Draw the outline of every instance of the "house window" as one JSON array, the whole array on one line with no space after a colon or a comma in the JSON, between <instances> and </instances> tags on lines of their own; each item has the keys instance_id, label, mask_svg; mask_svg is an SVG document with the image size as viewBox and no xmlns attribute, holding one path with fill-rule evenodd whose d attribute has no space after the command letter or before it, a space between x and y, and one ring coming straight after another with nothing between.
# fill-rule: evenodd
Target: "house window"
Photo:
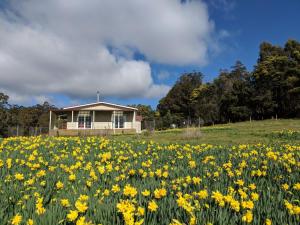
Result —
<instances>
[{"instance_id":1,"label":"house window","mask_svg":"<svg viewBox=\"0 0 300 225\"><path fill-rule=\"evenodd\" d=\"M126 117L124 116L122 111L116 111L118 112L114 112L114 127L117 128L124 128L124 122L126 121Z\"/></svg>"},{"instance_id":2,"label":"house window","mask_svg":"<svg viewBox=\"0 0 300 225\"><path fill-rule=\"evenodd\" d=\"M85 122L84 123L85 117L83 116L78 116L78 128L84 128L84 124Z\"/></svg>"},{"instance_id":3,"label":"house window","mask_svg":"<svg viewBox=\"0 0 300 225\"><path fill-rule=\"evenodd\" d=\"M78 128L87 129L91 128L91 116L89 111L80 111L78 115Z\"/></svg>"},{"instance_id":4,"label":"house window","mask_svg":"<svg viewBox=\"0 0 300 225\"><path fill-rule=\"evenodd\" d=\"M85 128L91 128L91 116L86 116L85 119Z\"/></svg>"}]
</instances>

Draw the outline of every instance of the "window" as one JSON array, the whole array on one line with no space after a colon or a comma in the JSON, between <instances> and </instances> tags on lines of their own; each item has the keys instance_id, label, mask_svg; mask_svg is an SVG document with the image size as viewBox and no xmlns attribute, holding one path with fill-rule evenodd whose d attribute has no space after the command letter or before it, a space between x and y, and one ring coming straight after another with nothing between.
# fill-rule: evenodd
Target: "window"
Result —
<instances>
[{"instance_id":1,"label":"window","mask_svg":"<svg viewBox=\"0 0 300 225\"><path fill-rule=\"evenodd\" d=\"M86 129L90 129L91 127L91 116L89 111L80 111L78 115L78 128Z\"/></svg>"},{"instance_id":2,"label":"window","mask_svg":"<svg viewBox=\"0 0 300 225\"><path fill-rule=\"evenodd\" d=\"M85 119L85 128L91 128L91 116L86 116Z\"/></svg>"},{"instance_id":3,"label":"window","mask_svg":"<svg viewBox=\"0 0 300 225\"><path fill-rule=\"evenodd\" d=\"M123 112L119 111L115 112L114 113L114 121L113 121L115 129L116 128L124 128L124 123L126 119L124 115L123 116Z\"/></svg>"},{"instance_id":4,"label":"window","mask_svg":"<svg viewBox=\"0 0 300 225\"><path fill-rule=\"evenodd\" d=\"M78 116L78 128L84 128L84 123L85 117L83 116Z\"/></svg>"}]
</instances>

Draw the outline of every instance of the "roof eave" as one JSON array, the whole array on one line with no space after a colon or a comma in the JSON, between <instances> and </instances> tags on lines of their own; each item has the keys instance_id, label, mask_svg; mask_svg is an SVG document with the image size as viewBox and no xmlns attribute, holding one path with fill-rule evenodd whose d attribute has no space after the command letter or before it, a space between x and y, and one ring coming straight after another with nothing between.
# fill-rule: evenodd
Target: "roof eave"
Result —
<instances>
[{"instance_id":1,"label":"roof eave","mask_svg":"<svg viewBox=\"0 0 300 225\"><path fill-rule=\"evenodd\" d=\"M98 103L93 103L80 105L68 107L63 108L62 110L69 111L75 110L79 110L84 108L86 107L90 107L94 106L101 105L101 104L106 105L122 108L131 110L136 111L138 111L138 109L133 107L126 106L115 104L104 102L96 102Z\"/></svg>"}]
</instances>

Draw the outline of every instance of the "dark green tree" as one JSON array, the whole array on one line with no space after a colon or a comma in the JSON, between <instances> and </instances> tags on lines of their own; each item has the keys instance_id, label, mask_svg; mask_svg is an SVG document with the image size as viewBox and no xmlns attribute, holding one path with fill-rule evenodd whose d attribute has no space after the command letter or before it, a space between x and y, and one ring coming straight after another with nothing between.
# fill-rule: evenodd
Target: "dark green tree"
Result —
<instances>
[{"instance_id":1,"label":"dark green tree","mask_svg":"<svg viewBox=\"0 0 300 225\"><path fill-rule=\"evenodd\" d=\"M220 71L219 76L211 83L200 85L200 87L195 89L192 95L193 96L195 108L197 109L196 115L202 118L205 123L225 122L232 121L241 121L246 119L250 117L251 113L251 100L252 89L250 73L247 71L245 66L238 60L234 66L233 66L231 71L224 70Z\"/></svg>"},{"instance_id":2,"label":"dark green tree","mask_svg":"<svg viewBox=\"0 0 300 225\"><path fill-rule=\"evenodd\" d=\"M186 73L181 76L165 97L160 100L157 109L159 112L161 117L165 119L164 126L170 126L173 122L179 126L183 126L183 121L191 122L195 117L195 108L193 107L193 103L191 95L194 89L198 87L202 84L202 79L203 75L199 72L194 72L190 73ZM171 114L172 121L167 121L169 118L169 116L165 117L168 113Z\"/></svg>"},{"instance_id":3,"label":"dark green tree","mask_svg":"<svg viewBox=\"0 0 300 225\"><path fill-rule=\"evenodd\" d=\"M290 40L286 43L284 49L278 46L274 46L268 43L261 43L258 62L253 72L253 78L256 91L253 98L256 106L254 112L258 117L267 118L276 116L283 117L293 117L299 115L299 99L300 87L299 83L300 75L300 66L299 59L300 45L298 41Z\"/></svg>"},{"instance_id":4,"label":"dark green tree","mask_svg":"<svg viewBox=\"0 0 300 225\"><path fill-rule=\"evenodd\" d=\"M219 121L220 115L220 110L216 93L216 88L213 84L207 83L208 84L203 84L193 90L192 94L192 98L193 106L195 110L195 114L196 118L201 119L203 120L205 124L213 124Z\"/></svg>"},{"instance_id":5,"label":"dark green tree","mask_svg":"<svg viewBox=\"0 0 300 225\"><path fill-rule=\"evenodd\" d=\"M8 125L9 120L8 107L8 101L9 97L3 93L0 93L0 137L4 137L8 135Z\"/></svg>"}]
</instances>

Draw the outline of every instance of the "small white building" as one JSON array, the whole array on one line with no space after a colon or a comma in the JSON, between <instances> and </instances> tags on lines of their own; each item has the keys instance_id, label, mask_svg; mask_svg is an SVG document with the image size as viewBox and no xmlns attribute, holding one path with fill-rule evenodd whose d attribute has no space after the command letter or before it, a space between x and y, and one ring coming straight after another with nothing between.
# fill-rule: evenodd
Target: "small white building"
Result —
<instances>
[{"instance_id":1,"label":"small white building","mask_svg":"<svg viewBox=\"0 0 300 225\"><path fill-rule=\"evenodd\" d=\"M49 131L49 135L55 136L57 135L66 136L89 135L103 135L107 134L130 133L141 133L141 117L137 115L138 108L136 108L120 105L104 102L98 102L94 103L74 106L63 108L59 110L54 110L50 111Z\"/></svg>"}]
</instances>

